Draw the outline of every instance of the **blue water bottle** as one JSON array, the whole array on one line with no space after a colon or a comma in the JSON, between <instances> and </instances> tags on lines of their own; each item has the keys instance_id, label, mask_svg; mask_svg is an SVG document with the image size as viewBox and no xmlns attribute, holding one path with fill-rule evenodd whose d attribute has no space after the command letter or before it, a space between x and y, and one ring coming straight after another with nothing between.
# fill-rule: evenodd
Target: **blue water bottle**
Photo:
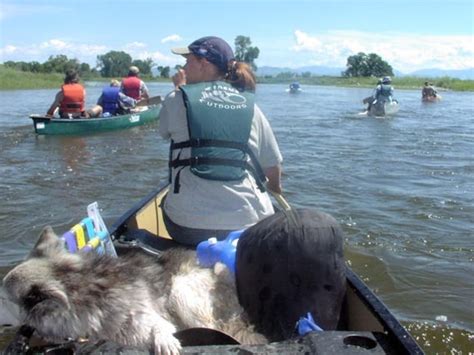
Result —
<instances>
[{"instance_id":1,"label":"blue water bottle","mask_svg":"<svg viewBox=\"0 0 474 355\"><path fill-rule=\"evenodd\" d=\"M210 238L206 241L200 242L197 247L197 255L198 261L201 266L210 268L214 266L216 262L220 262L226 265L232 273L235 273L235 257L237 244L240 236L245 229L231 232L223 241L219 241L215 238Z\"/></svg>"}]
</instances>

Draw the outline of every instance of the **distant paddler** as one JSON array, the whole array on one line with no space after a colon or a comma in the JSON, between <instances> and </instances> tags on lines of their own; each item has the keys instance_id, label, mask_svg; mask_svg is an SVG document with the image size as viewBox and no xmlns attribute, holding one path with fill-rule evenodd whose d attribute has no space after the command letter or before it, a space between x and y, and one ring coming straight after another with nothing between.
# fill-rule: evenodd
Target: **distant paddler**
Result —
<instances>
[{"instance_id":1,"label":"distant paddler","mask_svg":"<svg viewBox=\"0 0 474 355\"><path fill-rule=\"evenodd\" d=\"M375 96L377 87L380 85L382 85L382 78L380 78L377 83L377 85L375 89L373 91L372 95L367 97L363 99L363 104L367 104L367 112L369 112L371 107L371 106L375 100Z\"/></svg>"},{"instance_id":2,"label":"distant paddler","mask_svg":"<svg viewBox=\"0 0 474 355\"><path fill-rule=\"evenodd\" d=\"M432 83L426 81L422 89L422 101L427 102L434 102L438 101L442 98L441 97L434 88Z\"/></svg>"},{"instance_id":3,"label":"distant paddler","mask_svg":"<svg viewBox=\"0 0 474 355\"><path fill-rule=\"evenodd\" d=\"M122 79L120 90L122 93L138 101L149 98L149 94L148 89L143 80L139 79L139 68L136 66L131 66L129 69L128 76Z\"/></svg>"},{"instance_id":4,"label":"distant paddler","mask_svg":"<svg viewBox=\"0 0 474 355\"><path fill-rule=\"evenodd\" d=\"M109 85L103 88L102 93L99 98L96 105L87 111L91 117L108 117L116 115L121 115L130 113L132 109L136 106L137 102L138 101L120 92L120 83L117 79L112 79Z\"/></svg>"},{"instance_id":5,"label":"distant paddler","mask_svg":"<svg viewBox=\"0 0 474 355\"><path fill-rule=\"evenodd\" d=\"M89 117L85 109L85 104L86 92L84 87L79 83L80 77L75 69L68 69L65 74L64 85L61 86L61 90L57 93L54 101L47 112L46 116L53 117L57 109L59 109L59 116L62 118L85 118Z\"/></svg>"},{"instance_id":6,"label":"distant paddler","mask_svg":"<svg viewBox=\"0 0 474 355\"><path fill-rule=\"evenodd\" d=\"M297 93L301 92L300 84L298 82L294 82L290 84L288 92L289 91L291 93Z\"/></svg>"}]
</instances>

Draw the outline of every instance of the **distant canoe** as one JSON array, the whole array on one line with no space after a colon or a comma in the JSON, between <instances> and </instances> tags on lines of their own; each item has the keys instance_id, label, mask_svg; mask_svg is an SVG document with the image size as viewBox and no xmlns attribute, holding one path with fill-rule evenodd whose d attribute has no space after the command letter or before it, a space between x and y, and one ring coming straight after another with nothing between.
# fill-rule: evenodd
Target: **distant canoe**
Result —
<instances>
[{"instance_id":1,"label":"distant canoe","mask_svg":"<svg viewBox=\"0 0 474 355\"><path fill-rule=\"evenodd\" d=\"M302 89L300 88L289 88L287 89L286 90L286 91L292 94L294 94L301 93L302 91Z\"/></svg>"},{"instance_id":2,"label":"distant canoe","mask_svg":"<svg viewBox=\"0 0 474 355\"><path fill-rule=\"evenodd\" d=\"M69 119L65 118L52 118L40 115L29 115L33 122L35 132L40 135L76 135L106 131L130 128L152 122L157 120L161 108L161 104L156 106L151 106L145 110L124 115L114 116L109 117Z\"/></svg>"},{"instance_id":3,"label":"distant canoe","mask_svg":"<svg viewBox=\"0 0 474 355\"><path fill-rule=\"evenodd\" d=\"M381 102L376 102L372 104L368 113L368 115L372 116L381 117L393 115L397 113L399 109L399 103L395 100L394 100L390 102L389 101Z\"/></svg>"},{"instance_id":4,"label":"distant canoe","mask_svg":"<svg viewBox=\"0 0 474 355\"><path fill-rule=\"evenodd\" d=\"M296 93L300 93L302 90L299 83L298 82L294 82L290 84L288 90L287 88L287 92L294 94Z\"/></svg>"},{"instance_id":5,"label":"distant canoe","mask_svg":"<svg viewBox=\"0 0 474 355\"><path fill-rule=\"evenodd\" d=\"M436 102L441 101L442 98L441 95L438 94L436 95L422 97L422 102Z\"/></svg>"}]
</instances>

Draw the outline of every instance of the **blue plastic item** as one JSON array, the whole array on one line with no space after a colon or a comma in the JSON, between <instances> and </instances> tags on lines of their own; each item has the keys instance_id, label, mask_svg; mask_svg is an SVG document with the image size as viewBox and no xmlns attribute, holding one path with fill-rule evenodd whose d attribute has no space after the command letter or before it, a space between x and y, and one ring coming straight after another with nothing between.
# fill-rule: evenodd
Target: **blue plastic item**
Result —
<instances>
[{"instance_id":1,"label":"blue plastic item","mask_svg":"<svg viewBox=\"0 0 474 355\"><path fill-rule=\"evenodd\" d=\"M210 268L214 266L216 262L220 262L226 265L232 273L235 273L235 261L236 249L239 238L244 229L231 232L223 241L219 241L215 238L210 238L206 241L199 243L196 250L199 263L201 266Z\"/></svg>"},{"instance_id":2,"label":"blue plastic item","mask_svg":"<svg viewBox=\"0 0 474 355\"><path fill-rule=\"evenodd\" d=\"M308 312L306 317L300 317L299 321L297 323L298 335L303 336L310 332L315 331L323 331L323 329L318 326L315 322L310 312Z\"/></svg>"},{"instance_id":3,"label":"blue plastic item","mask_svg":"<svg viewBox=\"0 0 474 355\"><path fill-rule=\"evenodd\" d=\"M93 250L101 255L105 254L113 256L117 256L113 242L99 211L97 201L88 205L87 208L88 217L83 219L62 236L68 251L72 253L81 252L88 252Z\"/></svg>"},{"instance_id":4,"label":"blue plastic item","mask_svg":"<svg viewBox=\"0 0 474 355\"><path fill-rule=\"evenodd\" d=\"M73 253L77 252L78 249L77 246L76 238L73 232L71 231L67 231L63 236L64 240L65 238L66 245L69 251L69 252Z\"/></svg>"},{"instance_id":5,"label":"blue plastic item","mask_svg":"<svg viewBox=\"0 0 474 355\"><path fill-rule=\"evenodd\" d=\"M95 234L94 226L93 224L93 220L89 217L85 218L80 222L80 223L86 227L88 239L91 239Z\"/></svg>"}]
</instances>

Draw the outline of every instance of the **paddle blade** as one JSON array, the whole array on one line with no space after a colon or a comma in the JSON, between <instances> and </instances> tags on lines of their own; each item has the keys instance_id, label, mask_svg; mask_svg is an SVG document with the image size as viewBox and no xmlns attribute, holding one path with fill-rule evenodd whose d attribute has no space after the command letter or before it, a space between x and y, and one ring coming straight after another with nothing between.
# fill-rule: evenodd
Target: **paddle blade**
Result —
<instances>
[{"instance_id":1,"label":"paddle blade","mask_svg":"<svg viewBox=\"0 0 474 355\"><path fill-rule=\"evenodd\" d=\"M32 119L45 119L50 120L48 119L52 119L55 117L43 115L37 114L31 114L29 117Z\"/></svg>"}]
</instances>

